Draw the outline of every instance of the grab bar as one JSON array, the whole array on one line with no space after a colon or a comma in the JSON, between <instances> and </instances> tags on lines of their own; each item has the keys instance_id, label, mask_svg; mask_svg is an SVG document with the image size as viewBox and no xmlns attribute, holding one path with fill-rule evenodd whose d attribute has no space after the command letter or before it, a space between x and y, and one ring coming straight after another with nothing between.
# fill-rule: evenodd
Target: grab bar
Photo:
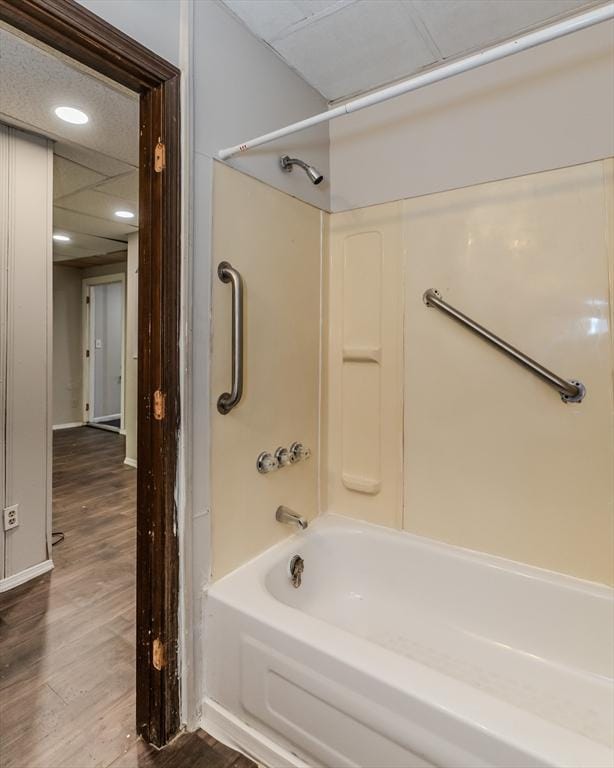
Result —
<instances>
[{"instance_id":1,"label":"grab bar","mask_svg":"<svg viewBox=\"0 0 614 768\"><path fill-rule=\"evenodd\" d=\"M444 301L439 292L434 289L428 289L423 295L423 300L427 307L435 307L460 323L533 373L559 392L564 403L575 402L581 402L585 396L586 390L584 386L580 381L564 379L558 376L498 337Z\"/></svg>"},{"instance_id":2,"label":"grab bar","mask_svg":"<svg viewBox=\"0 0 614 768\"><path fill-rule=\"evenodd\" d=\"M241 399L243 391L243 316L244 312L243 301L243 282L240 273L227 262L223 261L218 266L217 271L219 279L223 282L232 284L232 378L231 393L226 392L220 395L217 401L217 408L220 414L226 415L237 406Z\"/></svg>"}]
</instances>

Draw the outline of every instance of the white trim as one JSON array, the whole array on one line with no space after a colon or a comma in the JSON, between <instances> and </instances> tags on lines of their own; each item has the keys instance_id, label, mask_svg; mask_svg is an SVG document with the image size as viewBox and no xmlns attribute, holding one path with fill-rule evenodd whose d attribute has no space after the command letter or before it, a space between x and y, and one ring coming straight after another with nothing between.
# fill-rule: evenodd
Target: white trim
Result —
<instances>
[{"instance_id":1,"label":"white trim","mask_svg":"<svg viewBox=\"0 0 614 768\"><path fill-rule=\"evenodd\" d=\"M608 20L614 18L614 4L609 2L601 6L590 10L501 43L411 77L400 82L361 96L324 112L286 126L237 145L220 150L216 156L221 160L225 160L237 154L353 112L375 105L426 86L526 50Z\"/></svg>"},{"instance_id":2,"label":"white trim","mask_svg":"<svg viewBox=\"0 0 614 768\"><path fill-rule=\"evenodd\" d=\"M97 429L113 432L120 435L120 429L114 426L112 426L102 423L98 423L91 421L93 422L88 422L86 426Z\"/></svg>"},{"instance_id":3,"label":"white trim","mask_svg":"<svg viewBox=\"0 0 614 768\"><path fill-rule=\"evenodd\" d=\"M201 591L195 561L200 565L200 549L206 562L202 567L202 571L208 571L209 552L206 544L201 541L197 543L193 534L192 441L193 316L194 218L193 205L194 195L195 161L193 133L194 124L194 3L190 0L180 0L180 22L179 61L182 74L180 85L181 121L181 181L182 191L180 252L181 256L180 286L179 375L180 418L177 451L176 494L179 559L179 635L178 644L181 722L191 730L198 726L203 692L203 681ZM207 336L210 332L209 314L205 313L207 318L204 331ZM210 233L205 225L203 233L205 241L210 240ZM203 470L208 495L208 466ZM210 308L210 288L204 300ZM210 220L210 211L198 212ZM210 262L208 254L206 260L210 272Z\"/></svg>"},{"instance_id":4,"label":"white trim","mask_svg":"<svg viewBox=\"0 0 614 768\"><path fill-rule=\"evenodd\" d=\"M7 591L43 574L47 573L53 569L54 565L52 560L48 559L38 564L25 569L18 573L0 580L0 593Z\"/></svg>"},{"instance_id":5,"label":"white trim","mask_svg":"<svg viewBox=\"0 0 614 768\"><path fill-rule=\"evenodd\" d=\"M212 699L206 698L203 705L203 714L200 725L202 729L219 741L244 754L259 764L273 768L309 768L308 764L292 753L274 742L269 738L255 729L248 725Z\"/></svg>"},{"instance_id":6,"label":"white trim","mask_svg":"<svg viewBox=\"0 0 614 768\"><path fill-rule=\"evenodd\" d=\"M136 469L137 467L137 460L125 456L124 463L125 464Z\"/></svg>"},{"instance_id":7,"label":"white trim","mask_svg":"<svg viewBox=\"0 0 614 768\"><path fill-rule=\"evenodd\" d=\"M82 427L85 423L81 421L77 422L66 423L54 425L52 426L53 431L60 430Z\"/></svg>"}]
</instances>

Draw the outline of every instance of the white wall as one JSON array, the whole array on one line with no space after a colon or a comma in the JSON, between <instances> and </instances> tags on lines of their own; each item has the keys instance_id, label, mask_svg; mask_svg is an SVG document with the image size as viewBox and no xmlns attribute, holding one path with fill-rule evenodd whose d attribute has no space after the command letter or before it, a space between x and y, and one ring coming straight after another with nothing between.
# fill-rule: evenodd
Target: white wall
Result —
<instances>
[{"instance_id":1,"label":"white wall","mask_svg":"<svg viewBox=\"0 0 614 768\"><path fill-rule=\"evenodd\" d=\"M601 159L614 154L614 24L610 21L385 103L331 122L332 210L341 211Z\"/></svg>"},{"instance_id":2,"label":"white wall","mask_svg":"<svg viewBox=\"0 0 614 768\"><path fill-rule=\"evenodd\" d=\"M54 265L53 272L53 425L75 424L82 422L83 353L82 342L82 270L77 268Z\"/></svg>"},{"instance_id":3,"label":"white wall","mask_svg":"<svg viewBox=\"0 0 614 768\"><path fill-rule=\"evenodd\" d=\"M180 7L182 0L78 0L79 3L173 64L178 65L180 60Z\"/></svg>"}]
</instances>

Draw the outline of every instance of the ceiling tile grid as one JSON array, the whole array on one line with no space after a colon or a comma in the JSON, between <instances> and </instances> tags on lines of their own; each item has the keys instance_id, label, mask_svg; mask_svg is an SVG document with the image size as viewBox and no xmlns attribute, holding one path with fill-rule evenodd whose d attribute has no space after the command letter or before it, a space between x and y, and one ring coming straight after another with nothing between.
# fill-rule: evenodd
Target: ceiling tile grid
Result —
<instances>
[{"instance_id":1,"label":"ceiling tile grid","mask_svg":"<svg viewBox=\"0 0 614 768\"><path fill-rule=\"evenodd\" d=\"M229 10L329 101L344 99L416 73L443 60L481 49L590 6L599 5L602 0L222 0Z\"/></svg>"},{"instance_id":2,"label":"ceiling tile grid","mask_svg":"<svg viewBox=\"0 0 614 768\"><path fill-rule=\"evenodd\" d=\"M68 236L70 241L53 243L53 261L102 257L125 249L128 234L138 231L138 96L118 88L77 66L64 57L57 56L4 28L0 28L0 120L20 128L46 136L54 141L54 233ZM59 119L54 112L56 106L74 106L85 112L90 120L85 125L72 125ZM116 217L116 210L128 210L136 215L131 220Z\"/></svg>"}]
</instances>

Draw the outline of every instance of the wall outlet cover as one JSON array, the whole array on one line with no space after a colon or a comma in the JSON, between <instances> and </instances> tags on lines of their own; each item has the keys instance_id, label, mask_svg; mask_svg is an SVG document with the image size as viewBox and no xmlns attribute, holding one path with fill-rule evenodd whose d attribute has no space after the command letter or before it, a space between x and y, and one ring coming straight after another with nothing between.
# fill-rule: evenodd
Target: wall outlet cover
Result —
<instances>
[{"instance_id":1,"label":"wall outlet cover","mask_svg":"<svg viewBox=\"0 0 614 768\"><path fill-rule=\"evenodd\" d=\"M18 511L19 505L15 504L4 509L3 513L4 525L4 531L8 531L15 528L19 526L19 518Z\"/></svg>"}]
</instances>

